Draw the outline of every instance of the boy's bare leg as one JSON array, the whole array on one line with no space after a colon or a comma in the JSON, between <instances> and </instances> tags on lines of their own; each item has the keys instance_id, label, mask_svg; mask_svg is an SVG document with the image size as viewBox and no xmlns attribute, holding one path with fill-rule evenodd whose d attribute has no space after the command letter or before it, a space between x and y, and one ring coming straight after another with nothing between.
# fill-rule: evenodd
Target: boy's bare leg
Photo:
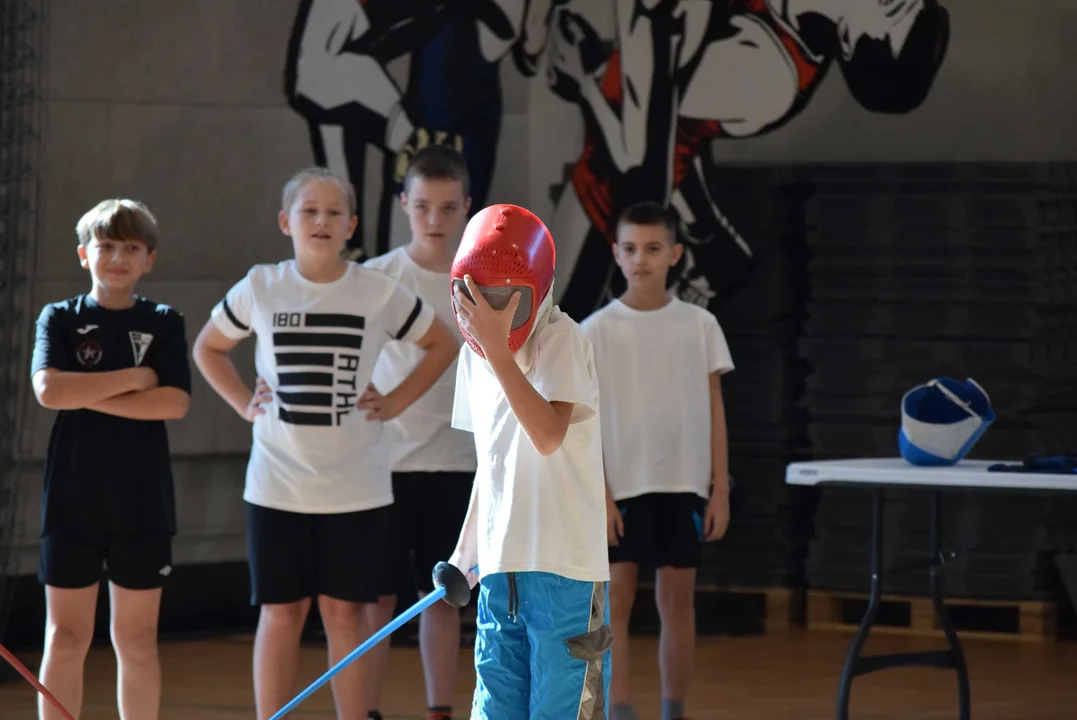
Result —
<instances>
[{"instance_id":1,"label":"boy's bare leg","mask_svg":"<svg viewBox=\"0 0 1077 720\"><path fill-rule=\"evenodd\" d=\"M44 653L40 667L39 680L73 716L79 717L83 695L84 663L93 635L98 589L98 584L87 588L77 589L64 589L46 586L47 611ZM61 715L42 695L38 699L39 717L43 720L61 720Z\"/></svg>"},{"instance_id":2,"label":"boy's bare leg","mask_svg":"<svg viewBox=\"0 0 1077 720\"><path fill-rule=\"evenodd\" d=\"M663 691L663 718L668 714L664 706L679 706L679 710L671 715L676 718L683 709L694 666L695 640L695 616L694 599L696 568L658 568L656 575L656 597L661 623L659 659L660 673Z\"/></svg>"},{"instance_id":3,"label":"boy's bare leg","mask_svg":"<svg viewBox=\"0 0 1077 720\"><path fill-rule=\"evenodd\" d=\"M450 707L454 702L458 661L460 652L460 619L459 610L444 602L438 602L424 611L420 616L419 640L428 707ZM369 651L372 666L367 678L368 696L371 708L379 708L383 689L383 681L387 668L390 643L388 638ZM382 597L378 603L367 606L367 618L372 634L392 621L397 597ZM426 593L419 593L420 600Z\"/></svg>"},{"instance_id":4,"label":"boy's bare leg","mask_svg":"<svg viewBox=\"0 0 1077 720\"><path fill-rule=\"evenodd\" d=\"M635 563L619 562L610 564L610 617L613 634L611 679L610 690L611 719L616 719L618 715L625 717L633 717L629 709L631 705L629 636L629 623L637 589L638 567Z\"/></svg>"},{"instance_id":5,"label":"boy's bare leg","mask_svg":"<svg viewBox=\"0 0 1077 720\"><path fill-rule=\"evenodd\" d=\"M369 671L366 675L367 681L366 686L370 709L380 709L384 682L391 645L391 638L386 638L366 654L370 656ZM366 605L364 610L369 633L373 634L391 622L397 601L397 595L379 597L378 602Z\"/></svg>"},{"instance_id":6,"label":"boy's bare leg","mask_svg":"<svg viewBox=\"0 0 1077 720\"><path fill-rule=\"evenodd\" d=\"M345 601L322 595L318 597L319 610L327 638L329 668L334 666L366 640L373 632L368 626L366 609L372 605ZM371 674L376 666L375 660L367 653L339 672L330 682L334 698L338 720L366 720L370 700L368 694Z\"/></svg>"},{"instance_id":7,"label":"boy's bare leg","mask_svg":"<svg viewBox=\"0 0 1077 720\"><path fill-rule=\"evenodd\" d=\"M158 624L162 589L132 590L110 583L110 602L111 612L110 631L117 662L117 701L121 720L155 720L160 715L161 685L161 674L158 651Z\"/></svg>"},{"instance_id":8,"label":"boy's bare leg","mask_svg":"<svg viewBox=\"0 0 1077 720\"><path fill-rule=\"evenodd\" d=\"M257 720L267 720L295 696L298 674L300 642L310 605L309 599L293 603L262 605L255 639L253 665Z\"/></svg>"},{"instance_id":9,"label":"boy's bare leg","mask_svg":"<svg viewBox=\"0 0 1077 720\"><path fill-rule=\"evenodd\" d=\"M457 668L460 651L460 614L458 609L443 601L439 601L421 613L419 638L428 707L452 707L455 694ZM422 598L426 593L419 593Z\"/></svg>"}]
</instances>

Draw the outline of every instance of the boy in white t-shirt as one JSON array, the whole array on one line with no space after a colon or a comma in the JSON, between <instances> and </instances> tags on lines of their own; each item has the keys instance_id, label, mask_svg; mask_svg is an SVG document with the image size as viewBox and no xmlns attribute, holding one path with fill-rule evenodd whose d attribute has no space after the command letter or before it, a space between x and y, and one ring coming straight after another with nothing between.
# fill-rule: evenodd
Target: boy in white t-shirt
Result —
<instances>
[{"instance_id":1,"label":"boy in white t-shirt","mask_svg":"<svg viewBox=\"0 0 1077 720\"><path fill-rule=\"evenodd\" d=\"M720 376L734 368L723 332L713 314L667 293L667 271L679 261L683 248L676 242L672 216L664 207L648 202L627 208L619 220L614 256L628 283L624 294L587 318L581 325L594 349L603 405L601 422L605 474L607 485L607 526L611 572L611 611L614 634L614 670L611 688L611 720L632 720L636 717L630 701L628 628L640 564L656 568L656 597L661 623L659 655L663 682L663 720L684 718L684 703L692 671L695 640L694 584L703 542L722 538L729 522L727 440Z\"/></svg>"},{"instance_id":2,"label":"boy in white t-shirt","mask_svg":"<svg viewBox=\"0 0 1077 720\"><path fill-rule=\"evenodd\" d=\"M452 271L455 312L465 340L459 359L453 425L474 434L479 463L467 518L449 563L464 572L479 567L468 579L480 583L475 649L476 681L471 718L495 720L523 720L529 718L605 718L612 637L607 606L609 569L606 544L598 379L590 344L576 323L552 304L554 246L548 231L539 219L520 206L498 205L483 209L468 223Z\"/></svg>"},{"instance_id":3,"label":"boy in white t-shirt","mask_svg":"<svg viewBox=\"0 0 1077 720\"><path fill-rule=\"evenodd\" d=\"M253 440L245 486L252 602L261 608L254 649L254 681L258 719L266 719L292 699L297 681L300 639L312 598L316 596L328 643L330 665L335 664L377 630L364 615L391 587L392 569L385 554L372 551L389 543L392 493L389 459L382 446L384 421L391 420L427 391L453 362L458 344L433 309L397 280L344 259L342 252L356 224L356 198L351 185L319 167L300 172L285 185L279 221L282 232L291 237L296 257L280 263L255 265L216 306L194 345L193 358L211 386L238 413L253 424ZM406 380L384 396L366 391L381 347L391 339L414 343L425 351L422 360ZM367 661L347 667L332 679L333 694L340 717L365 717ZM256 336L255 361L258 378L253 393L228 357L239 341Z\"/></svg>"},{"instance_id":4,"label":"boy in white t-shirt","mask_svg":"<svg viewBox=\"0 0 1077 720\"><path fill-rule=\"evenodd\" d=\"M394 593L381 599L378 628L391 621L398 593L414 591L421 597L433 591L432 568L452 552L468 509L476 467L476 451L472 434L451 427L456 374L455 360L429 391L387 425L387 441L393 461L394 541L389 549L394 559ZM470 208L469 181L464 157L450 146L434 145L415 153L405 174L401 205L409 217L411 243L363 263L396 278L436 311L437 316L451 328L459 347L463 343L453 315L449 270ZM447 603L436 603L420 615L419 642L426 680L427 720L451 720L460 646L460 610ZM406 378L422 357L422 351L407 342L390 342L383 348L374 371L373 383L378 392L390 391ZM371 651L378 663L370 719L381 720L378 703L390 645L387 640Z\"/></svg>"}]
</instances>

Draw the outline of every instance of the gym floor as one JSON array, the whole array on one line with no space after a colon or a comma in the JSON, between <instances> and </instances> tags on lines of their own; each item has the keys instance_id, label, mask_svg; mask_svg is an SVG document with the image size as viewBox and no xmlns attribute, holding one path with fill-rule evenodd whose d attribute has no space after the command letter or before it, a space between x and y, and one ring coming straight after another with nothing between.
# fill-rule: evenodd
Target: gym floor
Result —
<instances>
[{"instance_id":1,"label":"gym floor","mask_svg":"<svg viewBox=\"0 0 1077 720\"><path fill-rule=\"evenodd\" d=\"M850 635L843 632L793 629L752 636L700 638L697 655L697 668L688 707L692 720L718 719L757 720L834 720L837 684ZM968 640L964 641L970 672L973 719L978 720L1059 720L1071 716L1077 704L1077 643L1069 641ZM165 688L161 720L247 720L253 716L251 681L251 636L164 643L161 649ZM955 673L945 670L905 668L860 677L854 681L851 717L857 720L948 720L957 716ZM419 651L409 647L393 648L382 712L392 720L422 720L424 708ZM109 647L95 645L87 662L85 701L81 720L115 720L115 662ZM661 690L656 665L657 637L633 638L633 692L641 720L658 718ZM29 684L18 678L0 686L0 717L23 720L35 718L36 693ZM937 640L881 634L868 641L866 653L912 651L940 647ZM463 651L457 701L458 717L466 719L474 677L470 651ZM328 685L300 705L291 717L334 717ZM324 651L308 645L302 655L302 688L327 669ZM23 654L20 659L34 672L40 657Z\"/></svg>"}]
</instances>

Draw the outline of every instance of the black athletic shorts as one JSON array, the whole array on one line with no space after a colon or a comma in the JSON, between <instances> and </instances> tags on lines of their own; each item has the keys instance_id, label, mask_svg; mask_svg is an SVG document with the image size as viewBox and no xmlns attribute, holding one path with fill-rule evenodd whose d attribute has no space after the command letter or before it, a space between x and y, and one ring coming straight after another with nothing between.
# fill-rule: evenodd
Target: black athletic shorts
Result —
<instances>
[{"instance_id":1,"label":"black athletic shorts","mask_svg":"<svg viewBox=\"0 0 1077 720\"><path fill-rule=\"evenodd\" d=\"M698 568L701 561L705 514L707 501L695 493L649 493L616 502L623 518L624 534L619 540L619 545L609 547L609 563L628 562L651 568L671 567L676 568Z\"/></svg>"},{"instance_id":2,"label":"black athletic shorts","mask_svg":"<svg viewBox=\"0 0 1077 720\"><path fill-rule=\"evenodd\" d=\"M161 588L172 571L172 533L113 534L102 532L89 535L62 535L51 533L42 536L40 564L38 576L41 583L58 588L79 589L98 585L104 576L112 583L125 589L142 590Z\"/></svg>"},{"instance_id":3,"label":"black athletic shorts","mask_svg":"<svg viewBox=\"0 0 1077 720\"><path fill-rule=\"evenodd\" d=\"M394 570L394 594L403 594L411 592L429 593L433 591L432 572L437 562L448 561L457 544L466 516L475 476L474 472L444 472L393 472L394 514L393 520L395 544L392 550Z\"/></svg>"},{"instance_id":4,"label":"black athletic shorts","mask_svg":"<svg viewBox=\"0 0 1077 720\"><path fill-rule=\"evenodd\" d=\"M390 540L391 505L363 511L333 514L296 513L263 507L246 502L248 555L252 605L291 603L323 595L347 602L372 603L389 592L392 577L384 549Z\"/></svg>"}]
</instances>

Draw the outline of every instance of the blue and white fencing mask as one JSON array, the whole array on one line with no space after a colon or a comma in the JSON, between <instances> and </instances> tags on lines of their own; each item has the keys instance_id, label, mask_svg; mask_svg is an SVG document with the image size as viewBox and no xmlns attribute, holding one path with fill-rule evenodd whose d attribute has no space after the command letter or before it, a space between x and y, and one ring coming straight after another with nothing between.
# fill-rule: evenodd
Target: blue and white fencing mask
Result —
<instances>
[{"instance_id":1,"label":"blue and white fencing mask","mask_svg":"<svg viewBox=\"0 0 1077 720\"><path fill-rule=\"evenodd\" d=\"M912 465L931 466L954 465L964 458L996 418L988 396L981 386L971 379L961 383L951 378L941 377L909 390L903 397L901 408L902 421L898 439L902 457Z\"/></svg>"}]
</instances>

